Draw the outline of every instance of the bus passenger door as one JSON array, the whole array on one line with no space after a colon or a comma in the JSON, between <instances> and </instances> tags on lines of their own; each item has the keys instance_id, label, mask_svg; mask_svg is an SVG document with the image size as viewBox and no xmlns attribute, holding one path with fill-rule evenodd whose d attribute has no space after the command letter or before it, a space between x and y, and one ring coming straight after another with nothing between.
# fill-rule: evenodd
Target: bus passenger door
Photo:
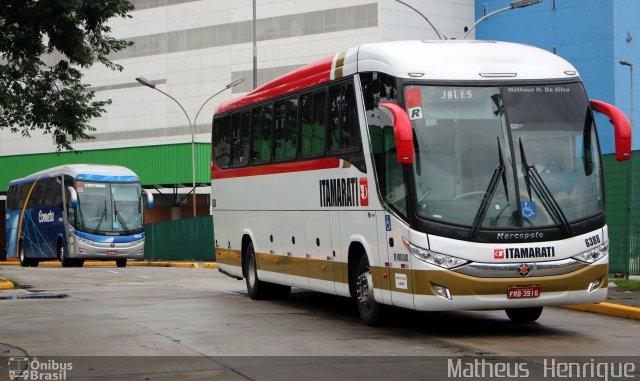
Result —
<instances>
[{"instance_id":1,"label":"bus passenger door","mask_svg":"<svg viewBox=\"0 0 640 381\"><path fill-rule=\"evenodd\" d=\"M309 279L309 289L314 290L334 294L335 293L334 278L334 267L332 251L331 229L330 222L330 211L321 211L319 212L307 212L304 217L305 221L305 241L307 264L307 271Z\"/></svg>"},{"instance_id":2,"label":"bus passenger door","mask_svg":"<svg viewBox=\"0 0 640 381\"><path fill-rule=\"evenodd\" d=\"M285 276L285 280L288 285L308 289L309 287L305 242L305 229L304 212L300 211L286 211L282 213L284 217L282 227L283 248L286 256L284 264Z\"/></svg>"},{"instance_id":3,"label":"bus passenger door","mask_svg":"<svg viewBox=\"0 0 640 381\"><path fill-rule=\"evenodd\" d=\"M386 238L385 247L388 254L388 264L383 273L388 275L388 282L392 304L396 306L414 309L413 292L414 292L409 249L407 245L409 238L409 228L404 222L393 215L386 213L384 214L385 222Z\"/></svg>"}]
</instances>

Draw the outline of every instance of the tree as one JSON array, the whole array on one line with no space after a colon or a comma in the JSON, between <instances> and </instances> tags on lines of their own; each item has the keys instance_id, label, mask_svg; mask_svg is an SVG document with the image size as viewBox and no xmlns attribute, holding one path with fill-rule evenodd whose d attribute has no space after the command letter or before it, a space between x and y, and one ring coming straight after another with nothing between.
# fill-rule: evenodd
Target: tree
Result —
<instances>
[{"instance_id":1,"label":"tree","mask_svg":"<svg viewBox=\"0 0 640 381\"><path fill-rule=\"evenodd\" d=\"M135 7L126 0L1 0L0 5L0 128L7 128L28 138L33 131L39 130L46 134L52 134L58 151L63 149L72 150L71 142L80 139L91 139L89 133L96 130L89 125L90 120L103 114L111 100L99 101L94 100L95 93L88 89L89 85L83 83L80 69L90 67L96 62L100 62L110 69L121 71L123 67L108 60L109 54L124 49L132 44L128 41L116 39L109 35L111 28L105 24L113 17L131 17L127 14ZM47 65L44 61L53 62Z\"/></svg>"}]
</instances>

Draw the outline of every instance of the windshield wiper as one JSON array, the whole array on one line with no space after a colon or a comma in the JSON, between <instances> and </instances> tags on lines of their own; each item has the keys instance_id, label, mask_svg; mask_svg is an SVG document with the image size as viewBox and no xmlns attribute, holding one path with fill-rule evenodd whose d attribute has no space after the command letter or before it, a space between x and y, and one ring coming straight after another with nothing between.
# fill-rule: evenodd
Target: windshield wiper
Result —
<instances>
[{"instance_id":1,"label":"windshield wiper","mask_svg":"<svg viewBox=\"0 0 640 381\"><path fill-rule=\"evenodd\" d=\"M96 234L99 230L99 229L107 214L107 210L106 201L105 199L104 204L105 204L104 209L102 213L99 221L94 231Z\"/></svg>"},{"instance_id":2,"label":"windshield wiper","mask_svg":"<svg viewBox=\"0 0 640 381\"><path fill-rule=\"evenodd\" d=\"M129 233L130 231L121 214L116 207L115 212L116 217L122 226L126 233Z\"/></svg>"},{"instance_id":3,"label":"windshield wiper","mask_svg":"<svg viewBox=\"0 0 640 381\"><path fill-rule=\"evenodd\" d=\"M530 201L532 196L531 189L533 189L549 212L551 216L557 223L561 225L562 229L566 235L572 235L572 229L566 217L549 189L537 171L534 165L530 165L527 161L525 152L521 138L519 138L520 152L521 153L522 169L527 188L528 195Z\"/></svg>"},{"instance_id":4,"label":"windshield wiper","mask_svg":"<svg viewBox=\"0 0 640 381\"><path fill-rule=\"evenodd\" d=\"M507 201L509 200L507 182L505 170L505 166L503 158L501 146L499 138L497 138L498 145L499 165L494 171L489 184L486 190L482 201L475 216L472 228L469 234L469 238L474 238L477 234L489 208L489 204L493 197L497 188L500 176L502 178L505 194Z\"/></svg>"}]
</instances>

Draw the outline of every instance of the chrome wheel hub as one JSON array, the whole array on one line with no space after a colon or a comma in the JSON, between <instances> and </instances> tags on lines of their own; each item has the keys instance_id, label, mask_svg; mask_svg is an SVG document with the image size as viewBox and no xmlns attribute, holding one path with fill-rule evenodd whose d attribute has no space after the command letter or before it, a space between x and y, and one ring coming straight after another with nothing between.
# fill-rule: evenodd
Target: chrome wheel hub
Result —
<instances>
[{"instance_id":1,"label":"chrome wheel hub","mask_svg":"<svg viewBox=\"0 0 640 381\"><path fill-rule=\"evenodd\" d=\"M371 273L367 269L367 271L359 275L356 283L357 299L359 303L368 307L372 304L373 300L373 286Z\"/></svg>"}]
</instances>

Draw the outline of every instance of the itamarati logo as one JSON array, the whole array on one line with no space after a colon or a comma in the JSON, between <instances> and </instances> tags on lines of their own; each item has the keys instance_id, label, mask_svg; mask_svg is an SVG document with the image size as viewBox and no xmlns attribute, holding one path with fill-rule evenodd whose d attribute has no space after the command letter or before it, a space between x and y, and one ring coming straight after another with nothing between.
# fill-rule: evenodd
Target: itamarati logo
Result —
<instances>
[{"instance_id":1,"label":"itamarati logo","mask_svg":"<svg viewBox=\"0 0 640 381\"><path fill-rule=\"evenodd\" d=\"M71 362L62 362L51 359L40 361L35 357L31 358L27 357L10 357L8 363L10 380L49 381L58 381L67 380L68 372L74 368Z\"/></svg>"}]
</instances>

